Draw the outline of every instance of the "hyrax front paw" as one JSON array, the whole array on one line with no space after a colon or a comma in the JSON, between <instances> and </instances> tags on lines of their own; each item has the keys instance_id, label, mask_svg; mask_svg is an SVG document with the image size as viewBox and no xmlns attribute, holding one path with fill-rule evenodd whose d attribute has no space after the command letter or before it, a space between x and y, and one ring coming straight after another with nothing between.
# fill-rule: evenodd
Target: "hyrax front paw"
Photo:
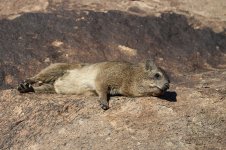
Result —
<instances>
[{"instance_id":1,"label":"hyrax front paw","mask_svg":"<svg viewBox=\"0 0 226 150\"><path fill-rule=\"evenodd\" d=\"M21 93L35 92L34 91L34 89L31 84L27 83L28 82L23 82L19 84L17 88L17 90Z\"/></svg>"},{"instance_id":2,"label":"hyrax front paw","mask_svg":"<svg viewBox=\"0 0 226 150\"><path fill-rule=\"evenodd\" d=\"M104 110L108 110L109 108L109 106L105 104L100 104L101 108Z\"/></svg>"}]
</instances>

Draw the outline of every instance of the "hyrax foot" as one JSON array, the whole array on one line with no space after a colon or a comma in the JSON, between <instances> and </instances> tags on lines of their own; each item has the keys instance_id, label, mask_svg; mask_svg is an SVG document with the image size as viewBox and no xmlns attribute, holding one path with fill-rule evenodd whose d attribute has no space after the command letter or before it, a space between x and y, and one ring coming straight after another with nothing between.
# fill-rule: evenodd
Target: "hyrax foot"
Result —
<instances>
[{"instance_id":1,"label":"hyrax foot","mask_svg":"<svg viewBox=\"0 0 226 150\"><path fill-rule=\"evenodd\" d=\"M30 84L26 82L23 82L19 84L17 90L21 93L35 92L34 91L34 89L31 84Z\"/></svg>"},{"instance_id":2,"label":"hyrax foot","mask_svg":"<svg viewBox=\"0 0 226 150\"><path fill-rule=\"evenodd\" d=\"M101 108L104 110L108 110L109 108L109 106L105 104L100 104Z\"/></svg>"}]
</instances>

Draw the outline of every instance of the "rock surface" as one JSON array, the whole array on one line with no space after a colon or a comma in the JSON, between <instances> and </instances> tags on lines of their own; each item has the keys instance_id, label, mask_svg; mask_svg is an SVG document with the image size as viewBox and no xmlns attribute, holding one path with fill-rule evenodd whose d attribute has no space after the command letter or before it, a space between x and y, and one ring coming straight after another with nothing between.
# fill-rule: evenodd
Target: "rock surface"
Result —
<instances>
[{"instance_id":1,"label":"rock surface","mask_svg":"<svg viewBox=\"0 0 226 150\"><path fill-rule=\"evenodd\" d=\"M0 149L38 149L42 150L55 149L142 149L222 149L226 147L226 87L226 69L224 72L220 71L215 71L202 74L197 74L190 76L186 79L187 82L172 86L170 91L165 94L162 98L147 97L139 98L113 97L110 101L110 109L106 111L101 110L97 102L97 97L83 97L63 95L29 94L20 94L15 90L8 90L0 91L1 97L1 103L0 107L1 111L0 134Z\"/></svg>"},{"instance_id":2,"label":"rock surface","mask_svg":"<svg viewBox=\"0 0 226 150\"><path fill-rule=\"evenodd\" d=\"M183 3L177 0L144 0L140 1L128 0L104 1L95 0L69 1L51 0L2 0L0 4L0 110L0 149L32 149L36 150L63 149L73 150L78 149L183 149L224 149L226 145L226 32L226 5L224 0L213 1L209 0L189 0ZM95 62L107 60L124 60L134 62L138 62L151 57L170 74L172 82L170 90L163 96L159 98L151 97L132 98L124 97L112 97L110 101L110 109L106 111L101 110L97 102L98 97L87 97L71 95L43 94L20 94L14 89L19 81L36 73L49 64L55 62Z\"/></svg>"}]
</instances>

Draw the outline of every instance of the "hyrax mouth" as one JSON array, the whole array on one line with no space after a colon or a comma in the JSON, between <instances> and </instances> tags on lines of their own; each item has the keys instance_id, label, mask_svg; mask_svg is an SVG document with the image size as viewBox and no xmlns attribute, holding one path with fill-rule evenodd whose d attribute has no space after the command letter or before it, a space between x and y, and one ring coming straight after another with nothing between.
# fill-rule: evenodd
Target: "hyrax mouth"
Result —
<instances>
[{"instance_id":1,"label":"hyrax mouth","mask_svg":"<svg viewBox=\"0 0 226 150\"><path fill-rule=\"evenodd\" d=\"M157 87L155 87L155 89L152 93L151 95L156 97L161 96L164 92L161 88Z\"/></svg>"},{"instance_id":2,"label":"hyrax mouth","mask_svg":"<svg viewBox=\"0 0 226 150\"><path fill-rule=\"evenodd\" d=\"M160 89L164 92L169 89L170 85L169 87L169 83L168 83L164 84L164 86Z\"/></svg>"},{"instance_id":3,"label":"hyrax mouth","mask_svg":"<svg viewBox=\"0 0 226 150\"><path fill-rule=\"evenodd\" d=\"M152 96L160 96L164 94L169 88L169 84L167 83L165 84L163 84L165 85L161 87L161 88L156 86L155 89L155 90L152 94Z\"/></svg>"}]
</instances>

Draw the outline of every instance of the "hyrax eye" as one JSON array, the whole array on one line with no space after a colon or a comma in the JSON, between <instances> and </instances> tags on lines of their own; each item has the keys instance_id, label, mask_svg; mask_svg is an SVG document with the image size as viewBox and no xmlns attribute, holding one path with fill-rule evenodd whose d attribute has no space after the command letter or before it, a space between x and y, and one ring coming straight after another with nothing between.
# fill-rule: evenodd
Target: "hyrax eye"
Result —
<instances>
[{"instance_id":1,"label":"hyrax eye","mask_svg":"<svg viewBox=\"0 0 226 150\"><path fill-rule=\"evenodd\" d=\"M158 73L157 72L154 76L154 78L158 80L161 79L161 75Z\"/></svg>"}]
</instances>

